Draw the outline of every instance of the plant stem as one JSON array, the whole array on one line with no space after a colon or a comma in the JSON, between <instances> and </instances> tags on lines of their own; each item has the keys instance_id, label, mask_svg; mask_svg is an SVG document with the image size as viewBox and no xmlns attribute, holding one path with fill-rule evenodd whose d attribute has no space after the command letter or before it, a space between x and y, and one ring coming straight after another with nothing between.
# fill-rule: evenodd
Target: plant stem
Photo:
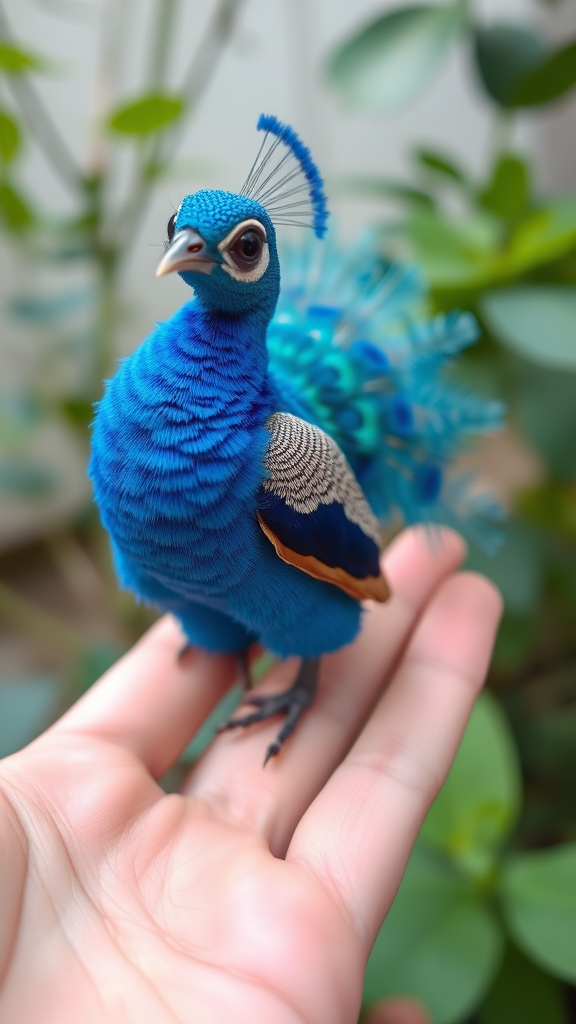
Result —
<instances>
[{"instance_id":1,"label":"plant stem","mask_svg":"<svg viewBox=\"0 0 576 1024\"><path fill-rule=\"evenodd\" d=\"M115 251L104 249L97 253L98 294L95 338L94 381L95 388L94 399L100 399L102 381L110 377L114 371L115 349L115 331L117 324L118 299L117 292L117 256Z\"/></svg>"},{"instance_id":2,"label":"plant stem","mask_svg":"<svg viewBox=\"0 0 576 1024\"><path fill-rule=\"evenodd\" d=\"M85 642L82 636L55 617L36 606L15 592L5 584L0 582L0 614L14 625L26 632L35 634L38 639L51 645L60 651L64 650L67 654L78 655L84 648Z\"/></svg>"},{"instance_id":3,"label":"plant stem","mask_svg":"<svg viewBox=\"0 0 576 1024\"><path fill-rule=\"evenodd\" d=\"M187 119L198 104L210 81L223 50L227 44L235 27L244 0L221 0L209 25L205 36L200 45L184 79L181 94L187 105L187 118L182 118L159 138L160 148L168 146L168 155L159 159L159 163L165 165L179 142L185 127Z\"/></svg>"},{"instance_id":4,"label":"plant stem","mask_svg":"<svg viewBox=\"0 0 576 1024\"><path fill-rule=\"evenodd\" d=\"M9 84L37 142L54 168L61 177L77 191L83 191L85 183L84 177L72 154L51 117L38 92L27 74L7 75ZM0 4L0 32L7 39L13 39L11 29L5 13Z\"/></svg>"},{"instance_id":5,"label":"plant stem","mask_svg":"<svg viewBox=\"0 0 576 1024\"><path fill-rule=\"evenodd\" d=\"M120 216L122 228L119 250L124 254L134 238L135 230L153 182L165 168L172 157L191 114L197 105L217 66L219 58L233 31L244 0L220 0L217 8L185 76L180 94L187 104L186 113L174 126L160 133L155 137L149 150L143 147L142 156L136 171L135 180L132 184L126 208Z\"/></svg>"},{"instance_id":6,"label":"plant stem","mask_svg":"<svg viewBox=\"0 0 576 1024\"><path fill-rule=\"evenodd\" d=\"M185 78L182 93L191 105L195 105L201 97L209 82L217 64L218 58L231 37L244 0L221 0L210 23L205 37L201 44ZM181 129L181 123L174 130L177 134Z\"/></svg>"},{"instance_id":7,"label":"plant stem","mask_svg":"<svg viewBox=\"0 0 576 1024\"><path fill-rule=\"evenodd\" d=\"M169 49L176 12L177 0L156 0L156 21L154 25L152 53L151 55L149 83L151 90L158 89L164 85L168 59Z\"/></svg>"}]
</instances>

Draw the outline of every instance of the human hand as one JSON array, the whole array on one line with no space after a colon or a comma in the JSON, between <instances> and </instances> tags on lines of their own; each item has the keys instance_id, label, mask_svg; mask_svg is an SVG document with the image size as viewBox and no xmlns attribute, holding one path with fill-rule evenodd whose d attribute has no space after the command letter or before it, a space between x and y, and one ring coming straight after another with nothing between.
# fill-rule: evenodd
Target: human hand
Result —
<instances>
[{"instance_id":1,"label":"human hand","mask_svg":"<svg viewBox=\"0 0 576 1024\"><path fill-rule=\"evenodd\" d=\"M451 532L432 550L421 531L406 531L385 554L385 568L394 595L388 605L370 608L357 643L323 659L318 697L280 757L262 770L262 755L278 724L273 721L242 734L220 734L191 773L181 795L165 795L157 783L234 680L234 660L194 650L177 664L182 638L173 620L162 620L54 726L27 748L0 763L0 1021L4 1024L100 1024L104 1022L237 1024L356 1024L360 1007L363 974L372 943L394 897L420 825L449 768L485 674L500 610L500 599L489 582L471 574L454 574L463 556L463 543ZM282 689L295 673L293 661L276 666L260 685L266 690Z\"/></svg>"}]
</instances>

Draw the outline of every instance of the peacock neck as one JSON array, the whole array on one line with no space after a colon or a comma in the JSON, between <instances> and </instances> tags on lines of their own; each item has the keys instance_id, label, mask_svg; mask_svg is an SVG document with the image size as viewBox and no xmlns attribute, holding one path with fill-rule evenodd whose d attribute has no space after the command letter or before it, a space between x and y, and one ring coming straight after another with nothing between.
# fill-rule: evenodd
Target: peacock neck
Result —
<instances>
[{"instance_id":1,"label":"peacock neck","mask_svg":"<svg viewBox=\"0 0 576 1024\"><path fill-rule=\"evenodd\" d=\"M272 410L272 399L268 377L268 357L266 343L267 319L257 312L232 316L207 310L195 299L183 307L172 319L159 328L164 343L162 356L164 384L185 413L188 422L199 420L208 432L212 426L220 431L228 424L232 428L262 425ZM152 337L147 360L158 360L158 348Z\"/></svg>"}]
</instances>

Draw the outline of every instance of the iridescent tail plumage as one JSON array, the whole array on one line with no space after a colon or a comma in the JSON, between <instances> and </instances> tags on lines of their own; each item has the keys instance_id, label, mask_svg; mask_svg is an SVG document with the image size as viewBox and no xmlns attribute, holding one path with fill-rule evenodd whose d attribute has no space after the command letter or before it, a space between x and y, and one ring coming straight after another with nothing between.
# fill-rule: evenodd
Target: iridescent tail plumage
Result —
<instances>
[{"instance_id":1,"label":"iridescent tail plumage","mask_svg":"<svg viewBox=\"0 0 576 1024\"><path fill-rule=\"evenodd\" d=\"M339 247L332 235L321 245L310 238L298 246L287 245L282 254L283 282L278 307L268 333L270 372L281 392L336 440L350 463L376 515L387 525L422 522L453 526L489 551L496 546L500 535L495 523L502 515L491 496L479 493L469 475L456 474L452 466L455 456L468 446L472 437L501 430L504 408L500 402L483 400L448 379L448 369L460 352L477 341L479 331L474 317L468 313L428 316L425 285L417 268L387 263L380 255L373 237L365 234L353 247Z\"/></svg>"}]
</instances>

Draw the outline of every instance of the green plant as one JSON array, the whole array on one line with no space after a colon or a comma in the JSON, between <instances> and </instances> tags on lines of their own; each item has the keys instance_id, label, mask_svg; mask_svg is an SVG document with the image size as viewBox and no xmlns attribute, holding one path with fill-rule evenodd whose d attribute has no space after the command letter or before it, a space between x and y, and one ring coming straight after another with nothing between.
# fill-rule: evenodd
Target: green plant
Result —
<instances>
[{"instance_id":1,"label":"green plant","mask_svg":"<svg viewBox=\"0 0 576 1024\"><path fill-rule=\"evenodd\" d=\"M115 344L121 310L122 269L134 241L140 214L157 182L170 172L183 130L193 115L235 25L242 0L220 0L177 91L166 86L171 49L177 31L178 7L175 0L157 0L151 27L151 52L141 93L127 102L112 96L92 125L91 156L82 167L43 101L35 77L58 73L52 61L32 53L13 39L6 13L0 5L0 74L4 93L12 102L0 108L0 225L16 253L20 252L35 269L47 265L60 271L63 282L78 268L87 271L90 285L83 288L38 290L36 274L29 288L11 298L9 311L48 339L49 353L42 363L55 363L64 353L78 362L76 381L65 393L37 388L25 397L37 415L62 415L85 447L93 403L100 395L102 379L112 371L116 354ZM42 190L31 196L20 178L19 154L25 141L38 146L68 192L75 211L68 217L56 218L42 206ZM100 65L109 78L125 44L133 37L133 25L123 24L124 38L117 38L121 27L110 10L103 22ZM128 146L132 152L132 174L119 201L110 184L121 151ZM85 315L81 328L73 321L80 311ZM14 420L14 432L29 422L22 414L20 425ZM95 82L95 92L105 92L104 82Z\"/></svg>"},{"instance_id":2,"label":"green plant","mask_svg":"<svg viewBox=\"0 0 576 1024\"><path fill-rule=\"evenodd\" d=\"M66 73L50 56L36 53L14 36L4 4L0 4L0 231L14 264L19 265L17 290L9 296L7 312L18 330L34 340L36 356L23 391L15 393L9 382L0 385L0 495L29 502L40 501L62 486L56 470L34 455L36 438L55 424L68 433L85 463L94 402L101 396L102 379L111 374L117 354L117 337L123 314L123 270L136 237L140 214L157 184L173 170L181 136L196 110L236 24L243 0L218 0L202 38L191 47L193 56L176 89L166 84L182 12L176 0L155 0L149 26L148 55L133 54L145 68L139 94L127 98L114 94L115 73L125 45L132 45L137 12L120 3L103 9L98 76L94 84L93 117L86 161L82 164L43 99L41 84L44 77ZM110 615L110 628L97 638L63 623L55 611L46 612L3 583L0 595L1 616L73 662L68 697L94 680L97 669L101 669L139 634L149 618L118 594L108 550L86 491L86 503L54 537L50 532L41 539L45 552L64 575L73 576L78 563L89 559L99 578L100 604ZM59 216L45 206L40 176L34 189L25 183L22 156L26 147L37 147L67 194L69 214ZM120 196L115 185L119 160L129 158L130 176ZM83 4L56 5L55 15L76 16ZM94 650L107 651L106 657L93 658Z\"/></svg>"},{"instance_id":3,"label":"green plant","mask_svg":"<svg viewBox=\"0 0 576 1024\"><path fill-rule=\"evenodd\" d=\"M512 734L496 701L487 693L478 701L449 778L427 817L396 900L376 942L369 963L365 985L365 1000L370 1003L389 995L407 993L422 1000L432 1014L434 1024L457 1024L476 1010L480 1024L561 1024L568 1021L560 981L576 982L576 843L565 843L554 848L527 852L519 848L513 834L521 811L520 767Z\"/></svg>"},{"instance_id":4,"label":"green plant","mask_svg":"<svg viewBox=\"0 0 576 1024\"><path fill-rule=\"evenodd\" d=\"M376 945L367 976L367 999L402 990L421 997L432 1010L435 1023L464 1021L474 1011L480 1024L554 1024L568 1019L559 981L576 983L576 906L571 895L576 886L576 773L576 676L574 671L576 592L576 194L541 197L527 156L513 147L514 122L569 95L576 85L576 39L555 48L535 25L496 21L486 25L472 0L389 9L336 48L326 66L328 80L343 102L383 116L414 102L440 68L449 48L457 41L466 46L473 74L494 120L485 177L463 166L450 154L422 144L413 150L409 180L364 176L341 182L342 190L395 203L399 216L381 222L381 245L386 255L413 259L423 268L435 309L467 308L475 311L483 329L483 341L460 366L464 380L507 401L512 434L537 455L540 480L515 496L502 550L493 561L473 551L468 564L492 577L503 592L506 610L497 643L491 682L514 730L520 762L497 706L488 700L479 705L449 781L428 818L396 902ZM523 772L524 800L520 806L519 769Z\"/></svg>"},{"instance_id":5,"label":"green plant","mask_svg":"<svg viewBox=\"0 0 576 1024\"><path fill-rule=\"evenodd\" d=\"M520 670L529 663L549 625L547 609L554 609L559 622L567 622L556 655L572 657L571 620L576 611L575 594L567 579L576 574L576 550L574 543L576 457L573 438L576 427L576 192L553 198L539 196L530 162L511 145L515 120L568 95L576 86L576 40L555 48L534 25L504 22L482 23L471 0L453 0L449 3L398 8L381 15L332 52L326 66L329 80L344 102L385 115L413 101L439 69L449 47L458 39L466 45L478 86L493 111L494 126L487 178L480 178L445 153L427 146L414 149L412 178L407 182L384 177L360 178L341 182L345 190L398 203L400 216L381 225L381 244L387 255L412 258L424 269L435 309L468 308L476 313L484 330L484 341L460 364L463 375L480 389L507 401L511 428L541 459L541 478L531 491L517 497L509 530L516 557L489 564L474 552L473 562L502 584L508 605L496 658L503 670ZM524 599L517 600L517 569L533 581Z\"/></svg>"}]
</instances>

